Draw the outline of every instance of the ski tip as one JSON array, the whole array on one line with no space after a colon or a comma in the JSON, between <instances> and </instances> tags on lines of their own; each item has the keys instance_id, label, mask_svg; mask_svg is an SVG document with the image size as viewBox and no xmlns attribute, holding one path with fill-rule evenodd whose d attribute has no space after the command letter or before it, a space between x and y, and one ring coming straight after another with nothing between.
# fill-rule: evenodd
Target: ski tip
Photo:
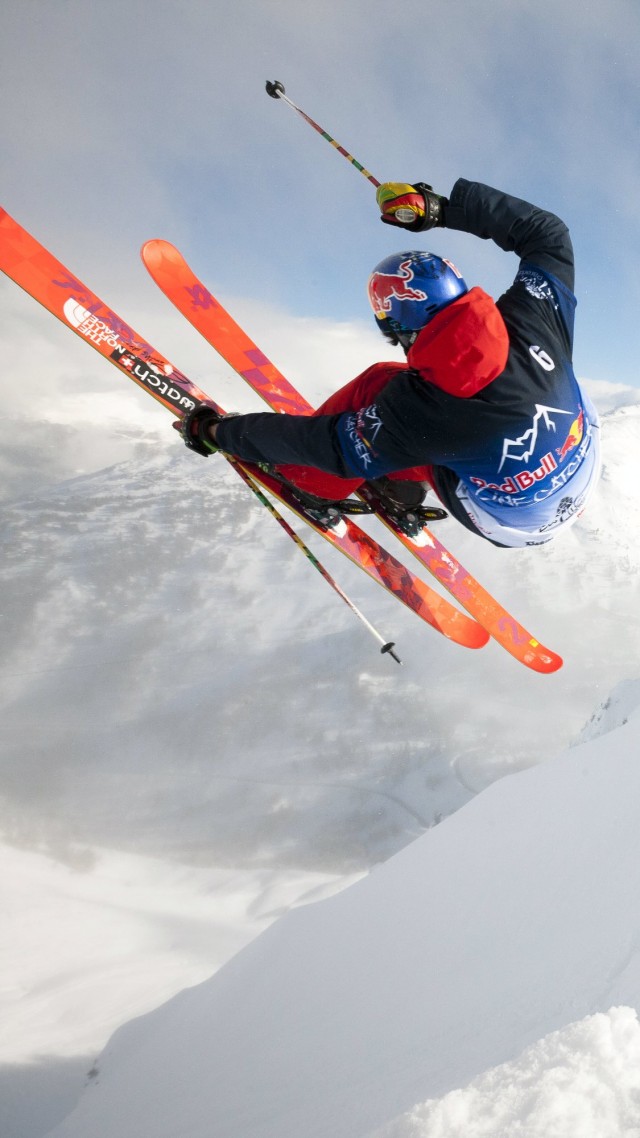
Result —
<instances>
[{"instance_id":1,"label":"ski tip","mask_svg":"<svg viewBox=\"0 0 640 1138\"><path fill-rule=\"evenodd\" d=\"M154 238L146 241L142 246L140 252L142 259L145 264L156 261L160 258L170 256L174 249L172 245L164 239Z\"/></svg>"},{"instance_id":2,"label":"ski tip","mask_svg":"<svg viewBox=\"0 0 640 1138\"><path fill-rule=\"evenodd\" d=\"M533 670L543 674L553 674L562 668L564 662L562 657L538 644L536 652L529 656L525 655L523 662Z\"/></svg>"},{"instance_id":3,"label":"ski tip","mask_svg":"<svg viewBox=\"0 0 640 1138\"><path fill-rule=\"evenodd\" d=\"M155 238L147 241L142 245L140 253L143 263L154 279L163 272L170 274L177 271L183 271L186 264L180 251L171 243L163 239Z\"/></svg>"},{"instance_id":4,"label":"ski tip","mask_svg":"<svg viewBox=\"0 0 640 1138\"><path fill-rule=\"evenodd\" d=\"M533 671L542 674L553 674L562 668L564 662L562 657L531 636L527 641L513 642L507 641L497 638L499 644L509 652L521 663Z\"/></svg>"},{"instance_id":5,"label":"ski tip","mask_svg":"<svg viewBox=\"0 0 640 1138\"><path fill-rule=\"evenodd\" d=\"M146 266L157 258L157 249L158 239L151 239L144 242L140 249L140 256L143 262Z\"/></svg>"}]
</instances>

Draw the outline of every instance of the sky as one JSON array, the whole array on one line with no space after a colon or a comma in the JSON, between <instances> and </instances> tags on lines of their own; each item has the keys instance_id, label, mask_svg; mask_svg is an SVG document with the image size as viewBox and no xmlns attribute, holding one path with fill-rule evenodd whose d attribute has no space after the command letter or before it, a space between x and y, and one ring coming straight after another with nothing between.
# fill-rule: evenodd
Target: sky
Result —
<instances>
[{"instance_id":1,"label":"sky","mask_svg":"<svg viewBox=\"0 0 640 1138\"><path fill-rule=\"evenodd\" d=\"M297 321L319 320L358 328L364 364L389 352L373 333L364 284L373 266L407 239L379 223L373 187L293 111L265 94L265 80L282 80L289 95L380 180L424 180L446 195L458 176L485 181L559 213L572 230L577 266L576 372L580 377L637 384L635 327L640 300L636 133L640 114L640 10L635 0L611 0L606 6L585 0L408 1L388 11L361 0L313 6L284 1L112 0L107 9L93 0L6 0L3 10L0 117L2 205L122 316L162 335L169 320L166 301L156 294L137 257L142 241L158 235L178 245L210 288L242 318L252 303L269 348L287 347L288 329ZM49 331L47 317L3 281L3 350L7 355L14 410L24 396L15 393L30 359L24 345L47 337L48 375L39 360L32 397L51 390L54 355L71 358L72 347ZM420 236L421 246L454 258L470 284L481 284L495 296L511 283L516 259L467 235L441 232ZM326 393L352 377L351 361L327 336L323 373ZM118 380L93 360L96 385ZM295 381L304 387L306 359Z\"/></svg>"}]
</instances>

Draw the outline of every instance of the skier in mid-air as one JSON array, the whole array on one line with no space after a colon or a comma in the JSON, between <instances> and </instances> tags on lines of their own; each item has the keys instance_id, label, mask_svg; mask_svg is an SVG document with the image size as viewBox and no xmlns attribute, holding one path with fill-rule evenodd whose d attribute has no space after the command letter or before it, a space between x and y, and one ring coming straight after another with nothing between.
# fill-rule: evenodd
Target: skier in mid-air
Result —
<instances>
[{"instance_id":1,"label":"skier in mid-air","mask_svg":"<svg viewBox=\"0 0 640 1138\"><path fill-rule=\"evenodd\" d=\"M269 412L220 418L213 409L201 405L178 425L188 446L204 455L220 450L249 462L266 464L297 489L309 513L321 520L327 502L342 500L367 481L385 508L399 519L414 518L427 488L432 488L449 512L466 527L500 547L542 545L579 518L599 476L599 427L596 413L576 379L571 362L575 305L573 251L568 229L556 215L486 185L458 179L448 200L426 184L385 183L376 191L383 222L414 232L440 227L467 232L515 253L521 259L513 284L495 303L480 287L469 288L455 266L444 257L414 249L389 256L374 269L367 288L378 326L386 337L405 351L406 363L377 362L325 401L312 416L278 415Z\"/></svg>"}]
</instances>

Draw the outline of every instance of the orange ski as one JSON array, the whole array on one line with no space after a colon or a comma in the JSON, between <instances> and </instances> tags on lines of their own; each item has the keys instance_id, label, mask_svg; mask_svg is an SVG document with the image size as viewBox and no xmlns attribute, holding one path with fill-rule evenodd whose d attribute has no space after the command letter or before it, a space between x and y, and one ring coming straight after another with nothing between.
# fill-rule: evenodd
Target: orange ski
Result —
<instances>
[{"instance_id":1,"label":"orange ski","mask_svg":"<svg viewBox=\"0 0 640 1138\"><path fill-rule=\"evenodd\" d=\"M217 351L275 411L309 415L313 409L246 334L194 274L178 250L165 240L151 240L142 247L142 258L151 275L168 298ZM425 526L415 538L408 537L393 518L377 509L377 515L395 534L402 543L496 641L522 664L537 672L552 673L562 666L562 658L537 640L475 579ZM365 485L360 496L375 503Z\"/></svg>"},{"instance_id":2,"label":"orange ski","mask_svg":"<svg viewBox=\"0 0 640 1138\"><path fill-rule=\"evenodd\" d=\"M0 208L0 268L31 296L123 373L180 418L201 402L206 402L222 413L222 408L117 315L71 273L31 235ZM335 528L326 530L313 523L289 489L260 469L225 456L241 475L246 474L283 502L303 520L427 623L453 641L470 648L480 648L489 640L485 630L430 588L347 517L343 517Z\"/></svg>"}]
</instances>

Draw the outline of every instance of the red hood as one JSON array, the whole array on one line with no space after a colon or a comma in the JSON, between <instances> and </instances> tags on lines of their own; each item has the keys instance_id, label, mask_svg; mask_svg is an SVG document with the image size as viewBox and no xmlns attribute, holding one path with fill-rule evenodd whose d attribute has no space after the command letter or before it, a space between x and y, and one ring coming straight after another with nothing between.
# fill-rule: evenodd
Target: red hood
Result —
<instances>
[{"instance_id":1,"label":"red hood","mask_svg":"<svg viewBox=\"0 0 640 1138\"><path fill-rule=\"evenodd\" d=\"M509 348L508 333L502 317L493 300L480 287L475 287L434 317L422 331L408 352L407 359L409 366L419 372L423 378L450 394L468 399L493 381L505 369Z\"/></svg>"}]
</instances>

